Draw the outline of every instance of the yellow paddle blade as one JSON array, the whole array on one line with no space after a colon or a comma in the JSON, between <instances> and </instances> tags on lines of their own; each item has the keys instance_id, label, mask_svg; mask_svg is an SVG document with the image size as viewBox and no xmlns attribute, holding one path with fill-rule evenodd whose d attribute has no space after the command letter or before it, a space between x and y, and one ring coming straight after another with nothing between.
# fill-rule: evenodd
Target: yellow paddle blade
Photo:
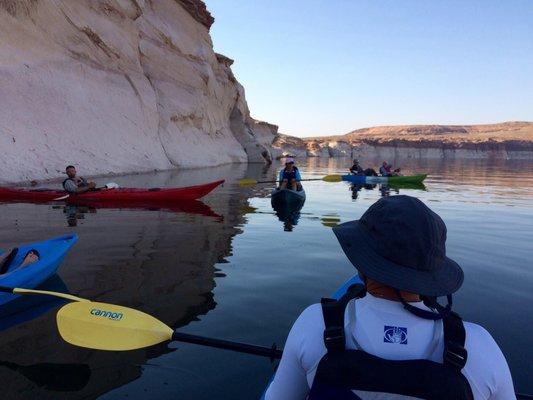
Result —
<instances>
[{"instance_id":1,"label":"yellow paddle blade","mask_svg":"<svg viewBox=\"0 0 533 400\"><path fill-rule=\"evenodd\" d=\"M251 186L257 184L257 180L256 180L249 178L243 178L245 179L240 179L238 182L240 186Z\"/></svg>"},{"instance_id":2,"label":"yellow paddle blade","mask_svg":"<svg viewBox=\"0 0 533 400\"><path fill-rule=\"evenodd\" d=\"M329 182L341 182L342 180L342 176L340 175L327 175L321 179L324 181Z\"/></svg>"},{"instance_id":3,"label":"yellow paddle blade","mask_svg":"<svg viewBox=\"0 0 533 400\"><path fill-rule=\"evenodd\" d=\"M340 218L336 217L326 217L326 216L321 218L321 222L323 226L331 228L336 227L340 222Z\"/></svg>"},{"instance_id":4,"label":"yellow paddle blade","mask_svg":"<svg viewBox=\"0 0 533 400\"><path fill-rule=\"evenodd\" d=\"M57 312L57 324L61 337L67 342L77 346L94 349L120 351L137 349L157 344L172 339L173 330L162 322L147 314L137 310L121 306L97 302L77 302L65 305Z\"/></svg>"},{"instance_id":5,"label":"yellow paddle blade","mask_svg":"<svg viewBox=\"0 0 533 400\"><path fill-rule=\"evenodd\" d=\"M48 295L63 298L74 301L84 302L88 302L89 300L81 298L68 294L64 293L47 291L43 290L36 290L20 288L14 288L12 293L18 294L22 294L22 295L26 294L41 295Z\"/></svg>"}]
</instances>

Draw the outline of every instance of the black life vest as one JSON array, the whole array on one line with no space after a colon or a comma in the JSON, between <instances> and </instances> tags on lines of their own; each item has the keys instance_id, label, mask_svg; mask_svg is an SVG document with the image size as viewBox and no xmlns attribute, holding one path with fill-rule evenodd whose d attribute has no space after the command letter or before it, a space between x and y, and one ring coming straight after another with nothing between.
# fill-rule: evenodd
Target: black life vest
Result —
<instances>
[{"instance_id":1,"label":"black life vest","mask_svg":"<svg viewBox=\"0 0 533 400\"><path fill-rule=\"evenodd\" d=\"M298 170L297 167L293 167L293 171L289 172L284 168L282 174L282 180L286 179L290 182L292 179L296 179L296 174Z\"/></svg>"},{"instance_id":2,"label":"black life vest","mask_svg":"<svg viewBox=\"0 0 533 400\"><path fill-rule=\"evenodd\" d=\"M321 303L325 325L324 340L327 352L320 362L307 400L358 400L377 398L373 396L388 394L399 399L408 396L421 399L442 400L448 399L461 400L473 400L474 398L468 381L461 371L467 361L467 352L464 347L465 339L465 330L461 319L457 313L449 312L443 319L444 345L443 364L424 359L395 361L383 359L360 350L349 350L345 348L344 316L346 306L351 299L364 297L366 293L364 285L358 284L352 286L340 300L322 299ZM360 394L354 394L354 389Z\"/></svg>"}]
</instances>

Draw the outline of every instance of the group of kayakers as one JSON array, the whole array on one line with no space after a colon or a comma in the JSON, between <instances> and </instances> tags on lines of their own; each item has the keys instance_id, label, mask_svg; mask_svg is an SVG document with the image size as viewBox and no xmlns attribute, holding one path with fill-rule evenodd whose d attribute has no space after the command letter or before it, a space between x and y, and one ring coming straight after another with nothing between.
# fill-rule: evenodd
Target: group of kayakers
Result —
<instances>
[{"instance_id":1,"label":"group of kayakers","mask_svg":"<svg viewBox=\"0 0 533 400\"><path fill-rule=\"evenodd\" d=\"M352 165L349 169L350 173L355 175L370 176L378 176L378 173L372 168L363 169L360 164L358 159L354 159ZM387 162L388 161L384 161L379 169L379 175L384 177L399 176L401 175L401 169L399 168L393 169L392 165Z\"/></svg>"},{"instance_id":2,"label":"group of kayakers","mask_svg":"<svg viewBox=\"0 0 533 400\"><path fill-rule=\"evenodd\" d=\"M452 296L463 284L464 275L461 267L446 255L446 226L442 219L417 198L402 195L382 198L372 205L359 219L337 225L333 231L350 263L354 266L362 284L351 287L340 300L325 299L303 311L290 330L278 369L265 395L266 400L410 398L430 398L464 400L495 399L516 399L508 365L499 347L487 331L478 325L464 321L452 308ZM284 167L279 173L280 189L300 189L301 176L293 158L286 158ZM69 165L66 170L68 177L62 184L69 193L81 193L95 188L95 184L77 176L75 167ZM379 172L382 176L392 176L401 172L384 161ZM0 273L5 273L16 252L0 257ZM39 261L38 252L29 252L23 259L21 267ZM364 170L355 159L349 172L366 175L371 169ZM437 297L447 297L446 306L437 302Z\"/></svg>"},{"instance_id":3,"label":"group of kayakers","mask_svg":"<svg viewBox=\"0 0 533 400\"><path fill-rule=\"evenodd\" d=\"M287 157L285 160L285 166L280 170L278 179L279 181L279 189L291 189L296 191L301 189L301 176L299 171L295 164L295 160L291 157ZM401 176L401 168L397 168L393 169L392 165L385 161L384 160L379 169L379 174L372 168L363 169L358 159L354 159L352 165L349 169L351 174L365 176L381 176L386 177Z\"/></svg>"}]
</instances>

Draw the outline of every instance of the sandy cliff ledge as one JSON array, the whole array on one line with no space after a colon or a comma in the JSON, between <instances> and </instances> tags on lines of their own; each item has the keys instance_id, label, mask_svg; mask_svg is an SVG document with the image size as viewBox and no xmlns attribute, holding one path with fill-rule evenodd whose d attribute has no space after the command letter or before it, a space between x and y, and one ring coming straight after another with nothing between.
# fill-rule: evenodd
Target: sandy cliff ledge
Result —
<instances>
[{"instance_id":1,"label":"sandy cliff ledge","mask_svg":"<svg viewBox=\"0 0 533 400\"><path fill-rule=\"evenodd\" d=\"M85 175L142 171L180 167L212 166L230 162L264 162L272 157L270 146L277 132L277 126L255 122L250 116L243 89L231 72L231 59L214 52L208 29L214 21L201 0L92 0L62 1L6 0L0 3L0 183L59 177L67 163L78 164Z\"/></svg>"}]
</instances>

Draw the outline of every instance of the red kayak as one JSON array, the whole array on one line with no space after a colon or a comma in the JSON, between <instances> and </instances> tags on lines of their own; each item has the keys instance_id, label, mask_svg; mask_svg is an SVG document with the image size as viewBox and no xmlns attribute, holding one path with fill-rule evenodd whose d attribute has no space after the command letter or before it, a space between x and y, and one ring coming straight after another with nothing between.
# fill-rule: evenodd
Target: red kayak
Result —
<instances>
[{"instance_id":1,"label":"red kayak","mask_svg":"<svg viewBox=\"0 0 533 400\"><path fill-rule=\"evenodd\" d=\"M206 195L224 182L224 180L194 186L178 188L152 188L148 189L130 188L99 189L81 194L71 194L64 191L49 189L21 189L0 187L0 201L17 201L48 202L56 200L63 200L74 203L95 201L100 202L110 201L131 202L167 203L171 201L196 200ZM67 195L69 194L69 198L60 198Z\"/></svg>"}]
</instances>

